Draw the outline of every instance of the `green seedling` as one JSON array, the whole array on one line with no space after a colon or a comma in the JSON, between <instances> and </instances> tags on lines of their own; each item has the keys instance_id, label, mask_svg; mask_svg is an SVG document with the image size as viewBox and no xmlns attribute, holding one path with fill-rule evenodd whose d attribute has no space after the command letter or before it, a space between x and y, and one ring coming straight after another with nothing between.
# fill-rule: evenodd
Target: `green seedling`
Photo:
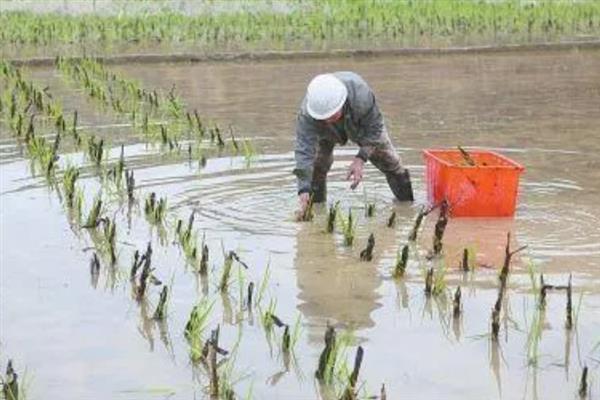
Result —
<instances>
[{"instance_id":1,"label":"green seedling","mask_svg":"<svg viewBox=\"0 0 600 400\"><path fill-rule=\"evenodd\" d=\"M91 162L97 166L100 166L103 160L104 154L104 139L96 140L95 136L88 137L88 144L87 153L89 158Z\"/></svg>"},{"instance_id":2,"label":"green seedling","mask_svg":"<svg viewBox=\"0 0 600 400\"><path fill-rule=\"evenodd\" d=\"M270 279L270 264L267 264L266 268L261 281L259 285L255 304L259 306L261 305L266 293Z\"/></svg>"},{"instance_id":3,"label":"green seedling","mask_svg":"<svg viewBox=\"0 0 600 400\"><path fill-rule=\"evenodd\" d=\"M219 291L224 292L228 290L229 285L231 270L233 264L234 258L235 253L231 250L226 257L224 262L222 276L219 285Z\"/></svg>"},{"instance_id":4,"label":"green seedling","mask_svg":"<svg viewBox=\"0 0 600 400\"><path fill-rule=\"evenodd\" d=\"M232 126L230 124L229 129L229 130L231 141L235 154L238 154L240 150L240 147L234 135Z\"/></svg>"},{"instance_id":5,"label":"green seedling","mask_svg":"<svg viewBox=\"0 0 600 400\"><path fill-rule=\"evenodd\" d=\"M214 303L204 299L196 305L193 308L184 330L184 335L190 346L190 356L193 362L196 362L203 358L202 355L203 351L202 338L203 333L207 326Z\"/></svg>"},{"instance_id":6,"label":"green seedling","mask_svg":"<svg viewBox=\"0 0 600 400\"><path fill-rule=\"evenodd\" d=\"M340 219L341 229L343 233L344 241L344 246L352 246L354 239L355 235L356 225L353 219L352 211L353 210L349 209L347 219Z\"/></svg>"},{"instance_id":7,"label":"green seedling","mask_svg":"<svg viewBox=\"0 0 600 400\"><path fill-rule=\"evenodd\" d=\"M110 258L111 265L114 265L116 262L116 225L115 221L107 218L104 224L104 238L106 245L106 249L108 254Z\"/></svg>"},{"instance_id":8,"label":"green seedling","mask_svg":"<svg viewBox=\"0 0 600 400\"><path fill-rule=\"evenodd\" d=\"M246 166L250 166L252 163L256 158L258 153L257 152L255 148L250 139L243 139L242 141L242 145L243 155L245 160Z\"/></svg>"},{"instance_id":9,"label":"green seedling","mask_svg":"<svg viewBox=\"0 0 600 400\"><path fill-rule=\"evenodd\" d=\"M528 364L531 365L536 366L538 362L538 357L539 345L541 341L542 337L542 333L545 316L545 312L537 307L535 307L534 311L534 315L529 330L527 340L527 356ZM497 331L495 336L497 339ZM496 332L497 330L500 328L496 328Z\"/></svg>"},{"instance_id":10,"label":"green seedling","mask_svg":"<svg viewBox=\"0 0 600 400\"><path fill-rule=\"evenodd\" d=\"M334 351L336 343L336 334L335 329L331 326L329 326L326 331L324 339L325 343L325 346L319 358L318 368L315 374L316 378L321 381L326 380L326 377L332 375L332 371L329 369L332 364L331 359L335 358Z\"/></svg>"},{"instance_id":11,"label":"green seedling","mask_svg":"<svg viewBox=\"0 0 600 400\"><path fill-rule=\"evenodd\" d=\"M236 48L242 51L249 51L269 45L276 48L290 47L297 48L306 43L314 43L314 47L325 47L339 41L346 43L383 43L397 41L413 47L443 40L451 44L472 43L491 45L507 40L513 43L529 43L538 38L551 41L566 37L581 37L595 34L600 21L597 2L549 2L523 3L514 1L498 2L476 2L465 0L429 3L415 2L355 3L341 4L337 1L326 0L322 3L330 11L325 14L310 7L293 8L283 14L272 8L255 9L249 19L247 9L233 10L225 14L213 13L186 15L176 15L170 9L155 13L121 13L113 15L71 15L66 17L59 13L6 12L1 15L3 30L3 41L9 48L36 47L88 49L93 46L103 52L127 44L135 43L144 48L161 44L169 47L193 44L207 50Z\"/></svg>"},{"instance_id":12,"label":"green seedling","mask_svg":"<svg viewBox=\"0 0 600 400\"><path fill-rule=\"evenodd\" d=\"M181 228L182 221L180 220L178 221L177 230L177 234L180 246L181 246L187 259L192 262L196 260L197 258L196 236L193 232L194 212L192 212L189 217L187 227L184 229Z\"/></svg>"},{"instance_id":13,"label":"green seedling","mask_svg":"<svg viewBox=\"0 0 600 400\"><path fill-rule=\"evenodd\" d=\"M162 198L157 201L156 198L156 193L152 192L148 197L145 202L144 210L147 220L153 225L162 225L166 214L167 204L167 198Z\"/></svg>"},{"instance_id":14,"label":"green seedling","mask_svg":"<svg viewBox=\"0 0 600 400\"><path fill-rule=\"evenodd\" d=\"M261 321L266 334L268 339L270 339L273 330L273 326L276 324L279 326L283 326L283 323L275 316L276 302L274 299L271 299L267 307L266 311L261 313Z\"/></svg>"},{"instance_id":15,"label":"green seedling","mask_svg":"<svg viewBox=\"0 0 600 400\"><path fill-rule=\"evenodd\" d=\"M70 209L72 209L74 205L74 200L76 193L76 183L79 177L80 173L79 169L72 166L68 166L65 170L63 174L63 190L65 195L67 207Z\"/></svg>"},{"instance_id":16,"label":"green seedling","mask_svg":"<svg viewBox=\"0 0 600 400\"><path fill-rule=\"evenodd\" d=\"M122 185L123 176L125 172L124 146L122 144L121 148L119 160L116 165L115 165L109 170L107 174L108 178L112 179L118 191L121 189Z\"/></svg>"},{"instance_id":17,"label":"green seedling","mask_svg":"<svg viewBox=\"0 0 600 400\"><path fill-rule=\"evenodd\" d=\"M100 216L102 209L102 205L103 203L101 198L101 194L98 194L94 199L92 207L89 213L85 223L84 228L89 228L94 229L99 225L100 221Z\"/></svg>"},{"instance_id":18,"label":"green seedling","mask_svg":"<svg viewBox=\"0 0 600 400\"><path fill-rule=\"evenodd\" d=\"M327 384L332 384L338 382L344 382L343 375L347 374L346 355L349 347L354 344L355 339L351 332L348 331L336 336L335 328L329 326L326 331L325 336L325 347L320 356L317 370L315 374L318 381Z\"/></svg>"},{"instance_id":19,"label":"green seedling","mask_svg":"<svg viewBox=\"0 0 600 400\"><path fill-rule=\"evenodd\" d=\"M291 335L290 348L293 350L298 342L302 329L302 327L301 314L298 314L293 327Z\"/></svg>"},{"instance_id":20,"label":"green seedling","mask_svg":"<svg viewBox=\"0 0 600 400\"><path fill-rule=\"evenodd\" d=\"M443 266L442 266L435 271L433 283L432 294L438 296L436 295L441 295L445 290L447 286L446 283L445 278L447 271L447 269Z\"/></svg>"}]
</instances>

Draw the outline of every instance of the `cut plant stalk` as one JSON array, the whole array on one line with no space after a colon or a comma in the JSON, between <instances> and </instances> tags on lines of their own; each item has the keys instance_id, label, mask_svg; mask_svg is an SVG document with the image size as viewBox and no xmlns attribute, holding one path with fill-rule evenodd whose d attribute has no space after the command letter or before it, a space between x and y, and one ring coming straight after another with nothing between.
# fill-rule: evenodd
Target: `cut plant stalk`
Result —
<instances>
[{"instance_id":1,"label":"cut plant stalk","mask_svg":"<svg viewBox=\"0 0 600 400\"><path fill-rule=\"evenodd\" d=\"M437 222L436 223L434 231L433 251L433 255L436 256L440 255L442 250L443 244L442 240L448 221L448 202L445 200L443 200L440 205L440 210Z\"/></svg>"},{"instance_id":2,"label":"cut plant stalk","mask_svg":"<svg viewBox=\"0 0 600 400\"><path fill-rule=\"evenodd\" d=\"M246 304L248 310L252 310L252 305L254 286L254 282L250 282L248 285L247 289Z\"/></svg>"},{"instance_id":3,"label":"cut plant stalk","mask_svg":"<svg viewBox=\"0 0 600 400\"><path fill-rule=\"evenodd\" d=\"M404 276L407 266L409 253L409 249L408 245L404 245L401 251L397 253L396 260L393 275L394 278L398 279Z\"/></svg>"},{"instance_id":4,"label":"cut plant stalk","mask_svg":"<svg viewBox=\"0 0 600 400\"><path fill-rule=\"evenodd\" d=\"M430 297L433 291L433 275L434 271L433 268L431 268L427 270L425 281L425 293L427 297Z\"/></svg>"},{"instance_id":5,"label":"cut plant stalk","mask_svg":"<svg viewBox=\"0 0 600 400\"><path fill-rule=\"evenodd\" d=\"M134 172L132 171L127 171L126 169L125 173L126 179L126 186L128 198L128 201L133 204L134 198L135 183Z\"/></svg>"},{"instance_id":6,"label":"cut plant stalk","mask_svg":"<svg viewBox=\"0 0 600 400\"><path fill-rule=\"evenodd\" d=\"M148 281L152 272L151 263L152 254L152 250L151 243L149 243L146 252L141 259L142 263L142 271L140 275L139 283L136 287L136 298L139 302L145 297Z\"/></svg>"},{"instance_id":7,"label":"cut plant stalk","mask_svg":"<svg viewBox=\"0 0 600 400\"><path fill-rule=\"evenodd\" d=\"M501 284L499 288L498 293L497 299L494 306L492 310L491 318L491 322L492 340L496 342L498 341L499 332L500 326L500 315L504 296L505 286Z\"/></svg>"},{"instance_id":8,"label":"cut plant stalk","mask_svg":"<svg viewBox=\"0 0 600 400\"><path fill-rule=\"evenodd\" d=\"M468 272L469 270L469 252L467 248L466 247L463 251L462 264L462 269L464 272Z\"/></svg>"},{"instance_id":9,"label":"cut plant stalk","mask_svg":"<svg viewBox=\"0 0 600 400\"><path fill-rule=\"evenodd\" d=\"M134 257L131 269L130 270L130 281L134 281L137 275L137 272L143 261L144 260L140 260L140 257L139 250L135 250Z\"/></svg>"},{"instance_id":10,"label":"cut plant stalk","mask_svg":"<svg viewBox=\"0 0 600 400\"><path fill-rule=\"evenodd\" d=\"M66 201L68 209L72 209L74 204L74 198L76 191L76 183L80 173L78 169L69 165L66 169L63 175L63 189L65 193Z\"/></svg>"},{"instance_id":11,"label":"cut plant stalk","mask_svg":"<svg viewBox=\"0 0 600 400\"><path fill-rule=\"evenodd\" d=\"M328 374L327 368L331 368L331 360L336 342L336 334L335 330L332 326L328 326L324 336L325 346L319 358L318 368L315 374L316 378L320 381L324 381L326 376Z\"/></svg>"},{"instance_id":12,"label":"cut plant stalk","mask_svg":"<svg viewBox=\"0 0 600 400\"><path fill-rule=\"evenodd\" d=\"M4 398L6 400L19 400L19 393L18 374L14 371L12 360L9 359L7 365L6 372L4 380L2 387Z\"/></svg>"},{"instance_id":13,"label":"cut plant stalk","mask_svg":"<svg viewBox=\"0 0 600 400\"><path fill-rule=\"evenodd\" d=\"M375 244L375 238L373 233L371 233L368 239L368 243L366 248L361 251L360 256L360 260L363 261L371 261L373 257L373 251Z\"/></svg>"},{"instance_id":14,"label":"cut plant stalk","mask_svg":"<svg viewBox=\"0 0 600 400\"><path fill-rule=\"evenodd\" d=\"M418 232L420 227L422 223L423 218L429 213L423 205L420 210L416 218L412 229L410 234L409 235L409 241L416 241Z\"/></svg>"},{"instance_id":15,"label":"cut plant stalk","mask_svg":"<svg viewBox=\"0 0 600 400\"><path fill-rule=\"evenodd\" d=\"M205 243L202 248L202 252L199 269L199 273L204 276L206 276L208 272L208 269L209 251L208 247Z\"/></svg>"},{"instance_id":16,"label":"cut plant stalk","mask_svg":"<svg viewBox=\"0 0 600 400\"><path fill-rule=\"evenodd\" d=\"M209 344L209 360L210 382L210 395L218 399L219 393L219 379L217 369L217 352L218 344L219 328L217 327L211 334L211 338Z\"/></svg>"},{"instance_id":17,"label":"cut plant stalk","mask_svg":"<svg viewBox=\"0 0 600 400\"><path fill-rule=\"evenodd\" d=\"M162 198L156 202L156 195L153 191L146 200L144 210L147 218L150 223L154 225L161 225L163 222L166 214L167 204L167 198Z\"/></svg>"},{"instance_id":18,"label":"cut plant stalk","mask_svg":"<svg viewBox=\"0 0 600 400\"><path fill-rule=\"evenodd\" d=\"M100 267L100 262L98 256L96 252L94 252L91 260L90 261L90 273L92 282L92 286L95 288L97 284L99 275Z\"/></svg>"},{"instance_id":19,"label":"cut plant stalk","mask_svg":"<svg viewBox=\"0 0 600 400\"><path fill-rule=\"evenodd\" d=\"M571 330L573 327L573 323L572 300L572 276L570 273L569 278L568 285L566 291L566 323L565 325L567 330Z\"/></svg>"},{"instance_id":20,"label":"cut plant stalk","mask_svg":"<svg viewBox=\"0 0 600 400\"><path fill-rule=\"evenodd\" d=\"M116 262L116 222L107 218L104 227L104 237L107 247L108 252L110 259L111 265L114 265Z\"/></svg>"},{"instance_id":21,"label":"cut plant stalk","mask_svg":"<svg viewBox=\"0 0 600 400\"><path fill-rule=\"evenodd\" d=\"M339 208L339 201L337 201L331 206L330 206L328 214L327 227L327 232L329 233L333 233L335 226L336 219Z\"/></svg>"},{"instance_id":22,"label":"cut plant stalk","mask_svg":"<svg viewBox=\"0 0 600 400\"><path fill-rule=\"evenodd\" d=\"M349 382L347 387L342 396L342 400L354 400L358 399L358 395L356 391L356 386L360 369L364 354L363 346L359 346L356 353L355 358L353 370L349 378Z\"/></svg>"},{"instance_id":23,"label":"cut plant stalk","mask_svg":"<svg viewBox=\"0 0 600 400\"><path fill-rule=\"evenodd\" d=\"M153 319L156 320L161 321L165 319L168 293L168 287L165 285L162 290L160 294L159 302L153 316Z\"/></svg>"},{"instance_id":24,"label":"cut plant stalk","mask_svg":"<svg viewBox=\"0 0 600 400\"><path fill-rule=\"evenodd\" d=\"M365 216L369 218L374 216L375 212L375 203L367 203L366 208L366 212Z\"/></svg>"},{"instance_id":25,"label":"cut plant stalk","mask_svg":"<svg viewBox=\"0 0 600 400\"><path fill-rule=\"evenodd\" d=\"M507 234L507 243L505 249L505 255L503 265L499 277L501 286L506 286L506 283L510 269L510 264L513 256L517 253L527 248L526 245L521 247L516 250L512 251L510 249L510 241L511 235L509 231Z\"/></svg>"},{"instance_id":26,"label":"cut plant stalk","mask_svg":"<svg viewBox=\"0 0 600 400\"><path fill-rule=\"evenodd\" d=\"M584 366L580 380L578 393L581 399L584 399L588 397L588 383L587 379L588 373L588 367Z\"/></svg>"},{"instance_id":27,"label":"cut plant stalk","mask_svg":"<svg viewBox=\"0 0 600 400\"><path fill-rule=\"evenodd\" d=\"M393 211L389 218L387 222L387 227L392 228L395 226L396 216L396 211Z\"/></svg>"},{"instance_id":28,"label":"cut plant stalk","mask_svg":"<svg viewBox=\"0 0 600 400\"><path fill-rule=\"evenodd\" d=\"M290 342L291 340L289 330L289 326L285 325L284 331L282 339L282 350L284 354L289 353L290 349Z\"/></svg>"},{"instance_id":29,"label":"cut plant stalk","mask_svg":"<svg viewBox=\"0 0 600 400\"><path fill-rule=\"evenodd\" d=\"M453 300L453 316L455 319L460 317L461 312L462 308L461 301L461 288L462 287L458 286L455 292Z\"/></svg>"},{"instance_id":30,"label":"cut plant stalk","mask_svg":"<svg viewBox=\"0 0 600 400\"><path fill-rule=\"evenodd\" d=\"M464 149L460 146L457 146L458 149L461 154L462 157L464 162L469 166L476 166L476 164L471 155Z\"/></svg>"}]
</instances>

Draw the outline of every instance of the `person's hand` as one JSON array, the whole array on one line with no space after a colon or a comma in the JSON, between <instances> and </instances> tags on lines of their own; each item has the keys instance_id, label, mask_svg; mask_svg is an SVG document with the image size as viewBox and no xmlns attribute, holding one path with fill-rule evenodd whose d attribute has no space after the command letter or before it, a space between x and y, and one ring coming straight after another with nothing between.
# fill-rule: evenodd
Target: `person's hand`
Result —
<instances>
[{"instance_id":1,"label":"person's hand","mask_svg":"<svg viewBox=\"0 0 600 400\"><path fill-rule=\"evenodd\" d=\"M365 163L360 157L355 157L350 165L348 173L345 180L352 180L351 189L355 189L359 184L362 180L363 176L364 164Z\"/></svg>"},{"instance_id":2,"label":"person's hand","mask_svg":"<svg viewBox=\"0 0 600 400\"><path fill-rule=\"evenodd\" d=\"M298 209L295 213L296 221L302 221L304 218L304 216L309 205L310 197L310 193L307 192L299 194L298 199Z\"/></svg>"}]
</instances>

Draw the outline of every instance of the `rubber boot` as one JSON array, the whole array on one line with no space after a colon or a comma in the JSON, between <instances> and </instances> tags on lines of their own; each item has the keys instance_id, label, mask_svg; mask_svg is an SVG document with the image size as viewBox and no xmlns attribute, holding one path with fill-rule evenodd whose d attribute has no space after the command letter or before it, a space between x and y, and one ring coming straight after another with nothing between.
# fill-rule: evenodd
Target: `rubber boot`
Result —
<instances>
[{"instance_id":1,"label":"rubber boot","mask_svg":"<svg viewBox=\"0 0 600 400\"><path fill-rule=\"evenodd\" d=\"M386 178L389 186L391 190L395 196L399 201L414 201L414 199L411 181L409 172L406 168L402 173L398 174L386 174Z\"/></svg>"},{"instance_id":2,"label":"rubber boot","mask_svg":"<svg viewBox=\"0 0 600 400\"><path fill-rule=\"evenodd\" d=\"M327 184L326 180L318 180L312 182L312 199L313 203L322 203L326 201L327 195Z\"/></svg>"}]
</instances>

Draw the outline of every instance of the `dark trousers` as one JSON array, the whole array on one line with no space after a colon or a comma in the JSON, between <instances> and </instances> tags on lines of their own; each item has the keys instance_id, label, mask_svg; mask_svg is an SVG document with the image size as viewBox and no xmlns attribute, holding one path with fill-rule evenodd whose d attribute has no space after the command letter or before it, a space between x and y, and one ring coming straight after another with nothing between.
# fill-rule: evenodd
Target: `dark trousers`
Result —
<instances>
[{"instance_id":1,"label":"dark trousers","mask_svg":"<svg viewBox=\"0 0 600 400\"><path fill-rule=\"evenodd\" d=\"M368 150L368 160L379 170L384 173L389 186L396 198L400 201L413 201L413 196L412 187L408 170L403 167L399 157L388 138L383 145L374 146ZM313 166L312 187L313 201L317 203L326 201L327 191L327 175L333 163L333 149L335 145L332 141L320 140L318 144Z\"/></svg>"}]
</instances>

